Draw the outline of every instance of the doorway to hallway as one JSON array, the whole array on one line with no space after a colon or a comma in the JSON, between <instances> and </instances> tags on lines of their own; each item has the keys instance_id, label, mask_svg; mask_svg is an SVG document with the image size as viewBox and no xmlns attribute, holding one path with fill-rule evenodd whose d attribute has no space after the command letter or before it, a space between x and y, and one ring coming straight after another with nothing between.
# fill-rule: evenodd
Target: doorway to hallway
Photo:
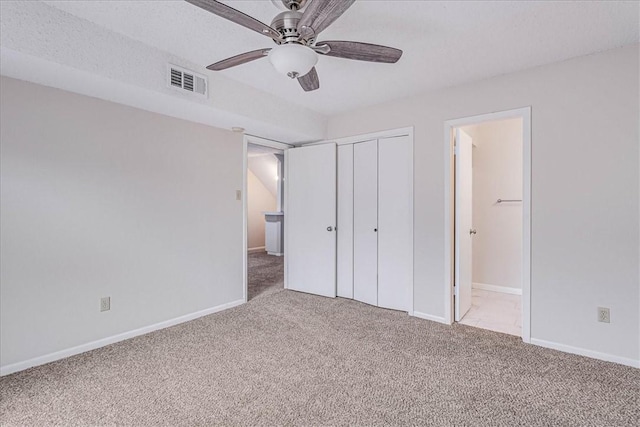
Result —
<instances>
[{"instance_id":1,"label":"doorway to hallway","mask_svg":"<svg viewBox=\"0 0 640 427\"><path fill-rule=\"evenodd\" d=\"M283 183L284 173L284 151L287 145L246 135L245 140L245 258L245 300L249 301L257 297L271 293L284 288L284 214L283 209L284 187Z\"/></svg>"}]
</instances>

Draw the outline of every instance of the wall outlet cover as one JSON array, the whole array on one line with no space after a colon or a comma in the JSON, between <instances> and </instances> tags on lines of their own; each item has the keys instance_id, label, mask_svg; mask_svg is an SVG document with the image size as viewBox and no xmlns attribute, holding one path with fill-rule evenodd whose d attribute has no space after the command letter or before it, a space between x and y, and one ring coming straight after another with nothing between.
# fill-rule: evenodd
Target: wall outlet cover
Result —
<instances>
[{"instance_id":1,"label":"wall outlet cover","mask_svg":"<svg viewBox=\"0 0 640 427\"><path fill-rule=\"evenodd\" d=\"M102 297L100 301L100 311L102 312L111 310L110 309L110 297Z\"/></svg>"},{"instance_id":2,"label":"wall outlet cover","mask_svg":"<svg viewBox=\"0 0 640 427\"><path fill-rule=\"evenodd\" d=\"M599 322L610 323L610 312L609 308L599 307L598 308L598 320Z\"/></svg>"}]
</instances>

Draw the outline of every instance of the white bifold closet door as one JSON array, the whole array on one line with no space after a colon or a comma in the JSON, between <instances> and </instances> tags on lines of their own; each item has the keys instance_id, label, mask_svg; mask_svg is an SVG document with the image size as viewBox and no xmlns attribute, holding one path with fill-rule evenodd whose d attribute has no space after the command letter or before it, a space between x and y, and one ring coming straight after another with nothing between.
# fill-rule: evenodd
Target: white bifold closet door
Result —
<instances>
[{"instance_id":1,"label":"white bifold closet door","mask_svg":"<svg viewBox=\"0 0 640 427\"><path fill-rule=\"evenodd\" d=\"M350 235L339 238L338 259L350 257L349 251L353 252L353 268L352 272L353 298L371 305L412 312L413 273L413 153L412 140L408 135L353 144L352 163L353 184L351 188L348 178L339 182L339 193L338 222L344 224ZM349 173L350 152L346 149L339 152L339 172L339 178ZM351 281L348 268L344 266L338 270L339 282L345 290ZM352 197L352 221L350 215L349 197ZM338 295L349 297L348 292L339 290ZM348 239L352 233L353 243L350 247Z\"/></svg>"},{"instance_id":2,"label":"white bifold closet door","mask_svg":"<svg viewBox=\"0 0 640 427\"><path fill-rule=\"evenodd\" d=\"M338 163L337 167L338 191L338 204L337 209L338 213L337 234L337 248L338 252L337 261L337 296L345 298L353 299L353 206L354 202L353 185L353 176L354 148L353 144L347 144L338 146Z\"/></svg>"},{"instance_id":3,"label":"white bifold closet door","mask_svg":"<svg viewBox=\"0 0 640 427\"><path fill-rule=\"evenodd\" d=\"M411 138L407 135L398 137L381 139L378 142L378 279L378 306L397 310L412 311L413 273L413 151Z\"/></svg>"},{"instance_id":4,"label":"white bifold closet door","mask_svg":"<svg viewBox=\"0 0 640 427\"><path fill-rule=\"evenodd\" d=\"M286 184L287 193L285 199L286 249L285 256L286 272L286 285L288 289L331 297L336 297L336 144L324 144L313 146L285 150Z\"/></svg>"},{"instance_id":5,"label":"white bifold closet door","mask_svg":"<svg viewBox=\"0 0 640 427\"><path fill-rule=\"evenodd\" d=\"M374 305L378 305L378 236L377 230L378 226L378 140L373 140L355 144L353 150L353 262L353 299Z\"/></svg>"}]
</instances>

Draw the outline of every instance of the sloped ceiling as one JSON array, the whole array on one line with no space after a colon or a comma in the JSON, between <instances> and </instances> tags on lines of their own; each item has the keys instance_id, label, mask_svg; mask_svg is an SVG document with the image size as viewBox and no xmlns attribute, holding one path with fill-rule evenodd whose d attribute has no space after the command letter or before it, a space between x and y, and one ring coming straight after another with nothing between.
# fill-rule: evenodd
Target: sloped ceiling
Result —
<instances>
[{"instance_id":1,"label":"sloped ceiling","mask_svg":"<svg viewBox=\"0 0 640 427\"><path fill-rule=\"evenodd\" d=\"M277 197L277 188L278 180L276 179L278 162L276 158L273 154L263 153L255 153L254 155L249 154L248 159L248 168L260 181L276 199Z\"/></svg>"}]
</instances>

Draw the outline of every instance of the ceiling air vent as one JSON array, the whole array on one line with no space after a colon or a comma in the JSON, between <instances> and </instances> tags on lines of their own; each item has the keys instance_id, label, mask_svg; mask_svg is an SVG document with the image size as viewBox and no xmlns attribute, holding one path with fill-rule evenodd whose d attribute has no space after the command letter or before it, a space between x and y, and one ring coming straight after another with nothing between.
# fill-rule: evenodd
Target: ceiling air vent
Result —
<instances>
[{"instance_id":1,"label":"ceiling air vent","mask_svg":"<svg viewBox=\"0 0 640 427\"><path fill-rule=\"evenodd\" d=\"M171 64L168 64L168 82L170 87L195 94L206 98L208 96L207 89L207 80L206 76L194 72Z\"/></svg>"}]
</instances>

